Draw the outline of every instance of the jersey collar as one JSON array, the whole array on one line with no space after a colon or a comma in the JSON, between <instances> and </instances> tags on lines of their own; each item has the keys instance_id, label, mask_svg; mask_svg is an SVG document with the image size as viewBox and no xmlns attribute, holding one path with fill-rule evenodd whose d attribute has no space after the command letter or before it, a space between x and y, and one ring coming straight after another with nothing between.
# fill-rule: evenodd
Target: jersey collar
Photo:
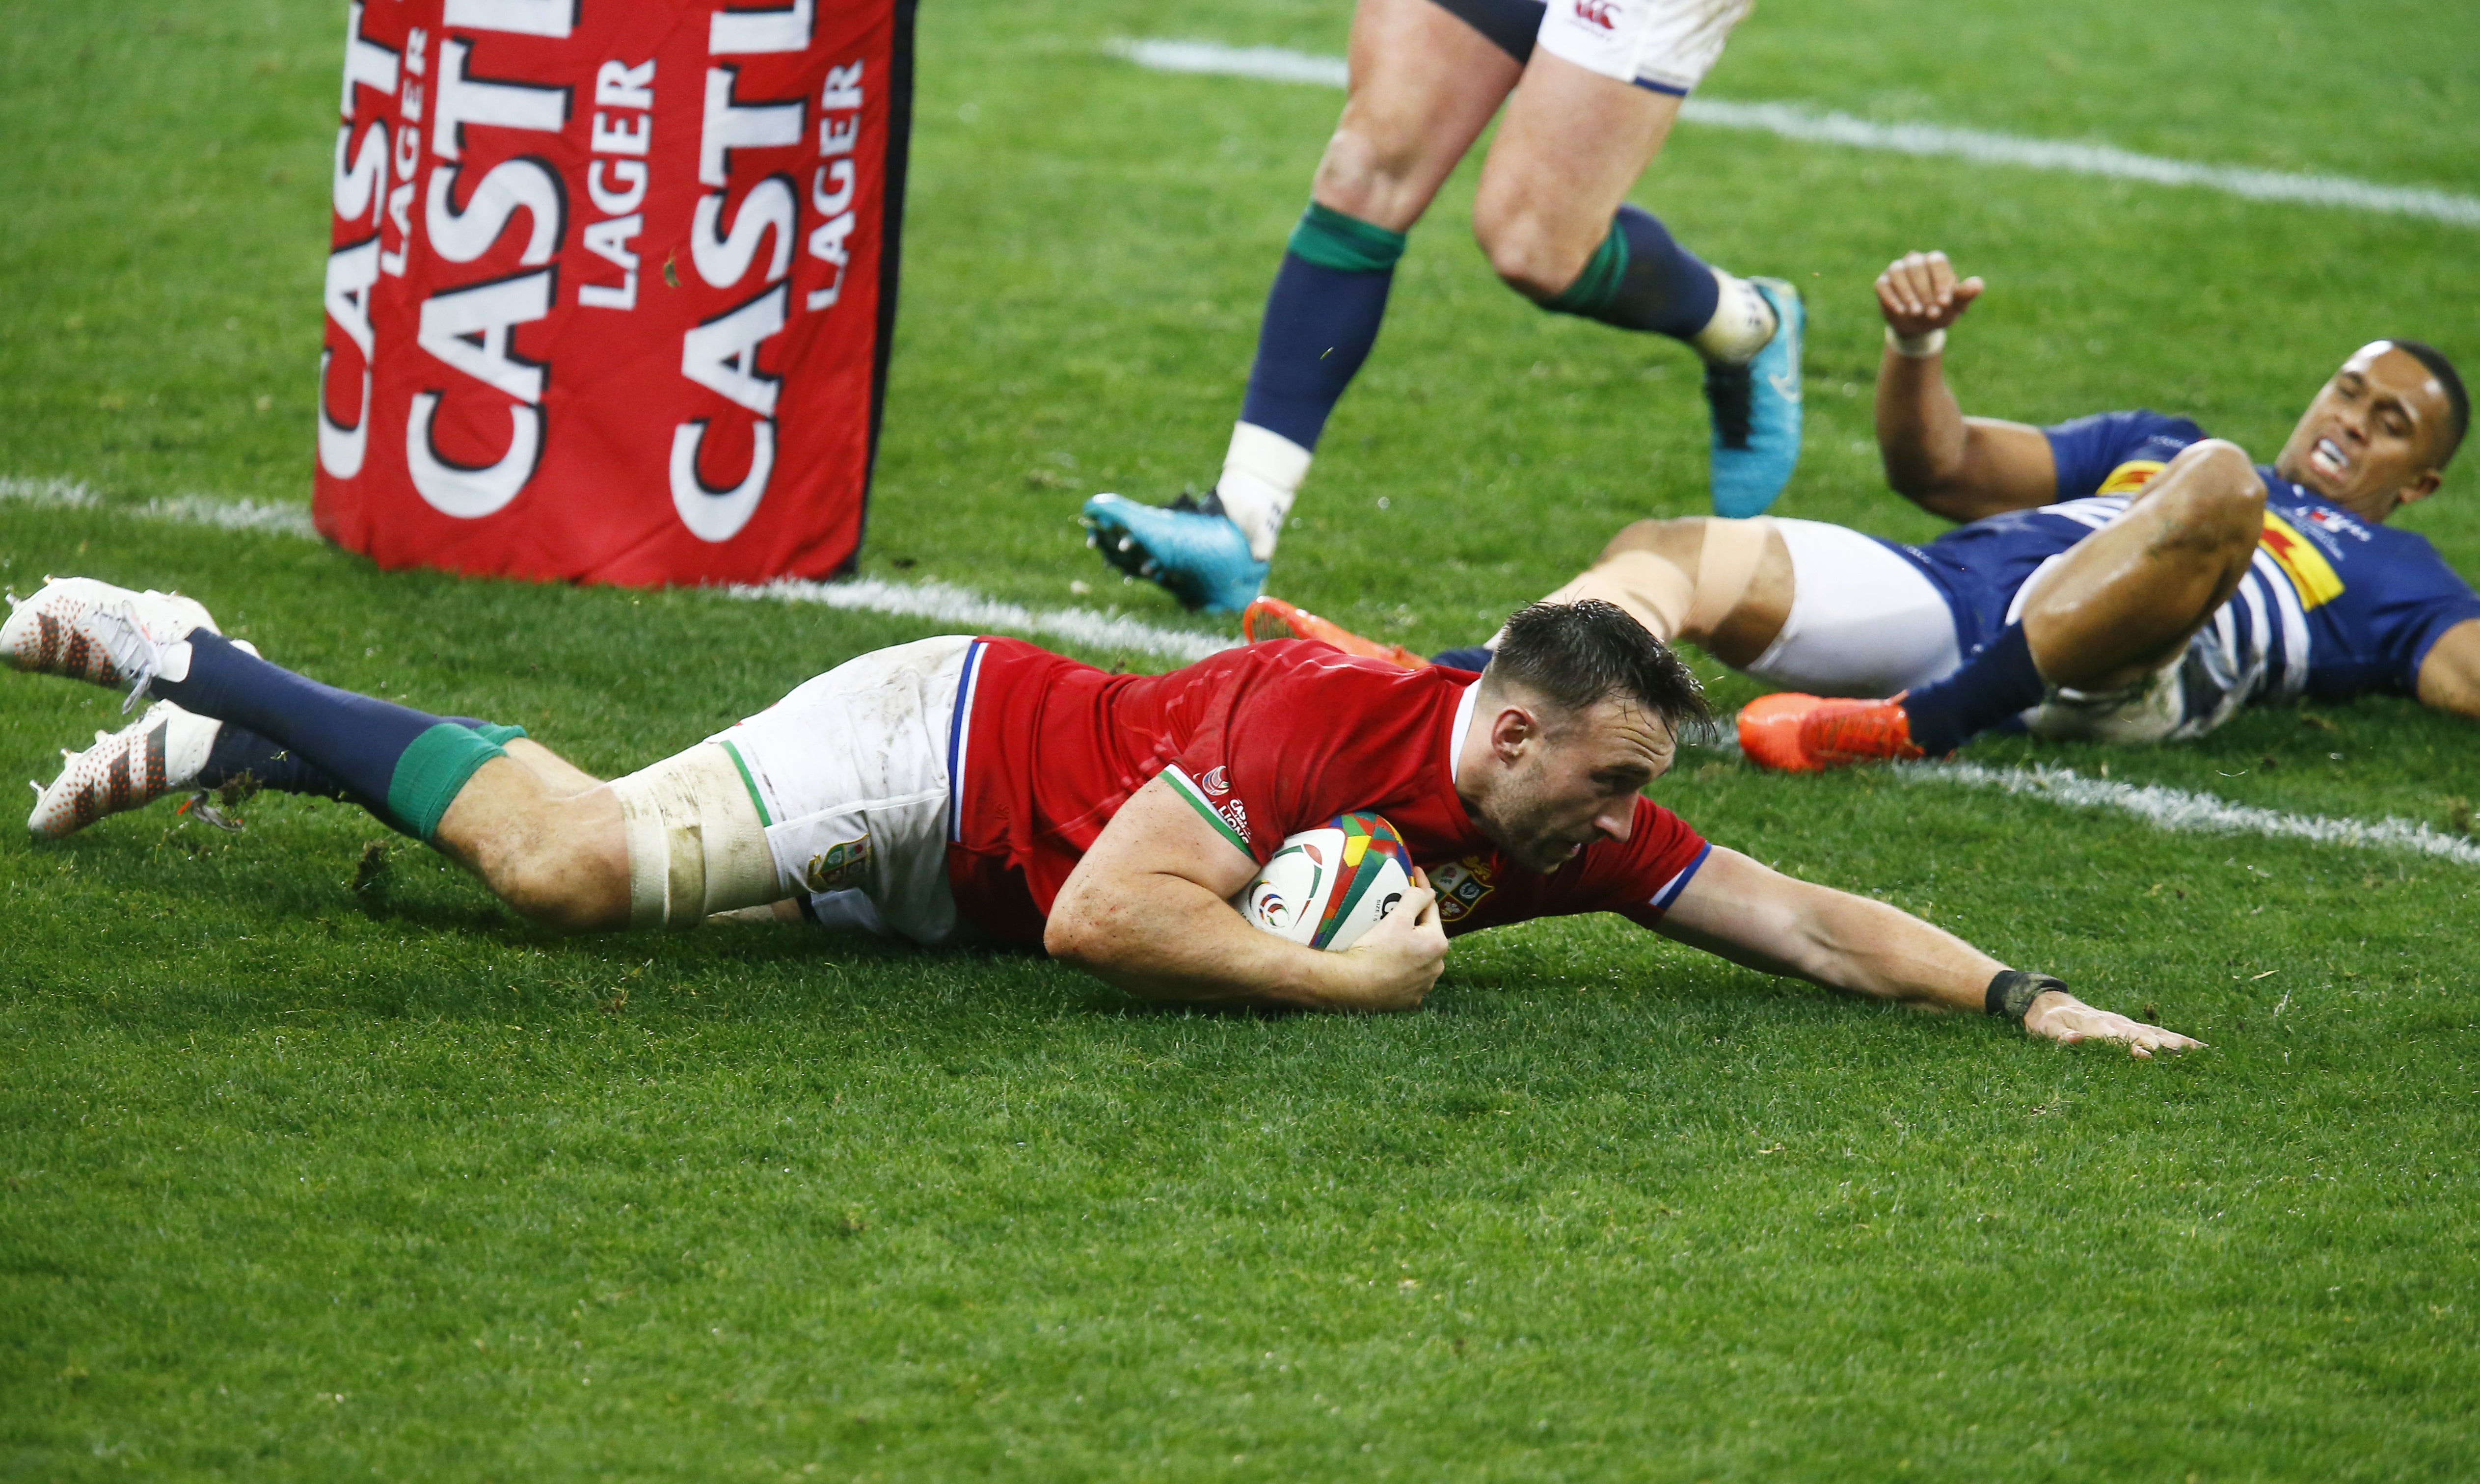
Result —
<instances>
[{"instance_id":1,"label":"jersey collar","mask_svg":"<svg viewBox=\"0 0 2480 1484\"><path fill-rule=\"evenodd\" d=\"M1448 775L1451 790L1460 780L1460 759L1473 719L1479 684L1478 680L1464 685L1449 729Z\"/></svg>"}]
</instances>

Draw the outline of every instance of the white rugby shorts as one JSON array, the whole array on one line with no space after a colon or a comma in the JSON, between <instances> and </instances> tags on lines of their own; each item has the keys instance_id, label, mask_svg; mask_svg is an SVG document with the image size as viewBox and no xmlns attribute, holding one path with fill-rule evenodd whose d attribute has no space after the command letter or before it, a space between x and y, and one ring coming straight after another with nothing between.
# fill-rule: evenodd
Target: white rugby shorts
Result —
<instances>
[{"instance_id":1,"label":"white rugby shorts","mask_svg":"<svg viewBox=\"0 0 2480 1484\"><path fill-rule=\"evenodd\" d=\"M1746 669L1757 678L1788 689L1831 696L1885 697L1940 678L1961 663L1954 616L1941 589L1912 563L1874 539L1847 528L1819 522L1775 517L1773 524L1789 550L1794 573L1794 596L1787 619L1772 645Z\"/></svg>"},{"instance_id":2,"label":"white rugby shorts","mask_svg":"<svg viewBox=\"0 0 2480 1484\"><path fill-rule=\"evenodd\" d=\"M1687 95L1719 58L1731 30L1753 9L1754 0L1549 0L1537 37L1537 46L1569 62L1614 79L1668 94Z\"/></svg>"},{"instance_id":3,"label":"white rugby shorts","mask_svg":"<svg viewBox=\"0 0 2480 1484\"><path fill-rule=\"evenodd\" d=\"M957 938L960 921L946 874L951 744L960 678L973 639L947 635L873 652L807 681L772 706L710 739L734 754L758 803L785 898L806 895L813 915L825 925L858 927L932 945Z\"/></svg>"}]
</instances>

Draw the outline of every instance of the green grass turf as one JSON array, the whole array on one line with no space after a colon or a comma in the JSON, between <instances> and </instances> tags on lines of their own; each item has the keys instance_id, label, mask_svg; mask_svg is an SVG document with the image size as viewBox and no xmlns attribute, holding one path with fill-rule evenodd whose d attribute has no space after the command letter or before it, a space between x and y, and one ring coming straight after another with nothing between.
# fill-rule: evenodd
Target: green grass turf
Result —
<instances>
[{"instance_id":1,"label":"green grass turf","mask_svg":"<svg viewBox=\"0 0 2480 1484\"><path fill-rule=\"evenodd\" d=\"M1856 775L1784 780L1696 754L1655 791L1717 837L1821 880L1874 892L2215 1044L2170 1066L2033 1047L1989 1024L1859 1008L1585 920L1465 939L1428 1012L1374 1022L1159 1013L1042 962L765 930L561 943L526 930L417 850L352 887L373 826L331 805L261 799L234 837L151 810L42 849L0 835L0 1477L567 1478L2454 1478L2473 1473L2475 1029L2467 975L2473 871L2407 857L2157 832L2126 820ZM1153 497L1212 475L1271 266L1338 102L1328 90L1144 73L1102 54L1110 37L1171 34L1339 51L1341 4L928 6L905 306L867 570L1060 603L1076 581L1156 622L1189 623L1074 547L1073 507L1093 486ZM328 5L6 4L0 45L0 474L85 478L115 503L183 493L304 500L337 23ZM1783 510L1915 537L1934 527L1881 494L1867 447L1871 271L1904 246L1940 243L1994 282L1953 356L1970 406L2032 419L2138 402L2187 412L2266 452L2333 360L2390 329L2480 359L2468 230L1683 129L1639 193L1717 261L1798 277L1814 295L1810 452ZM1698 507L1703 417L1681 353L1528 311L1490 281L1467 240L1468 169L1414 239L1380 353L1337 418L1277 578L1291 596L1421 645L1468 640L1637 515ZM2480 141L2467 7L2089 1L2041 8L1766 0L1711 91L2472 192ZM0 579L63 569L194 591L273 655L329 680L523 723L592 769L633 767L918 624L719 600L386 576L307 543L0 503ZM2047 758L2291 810L2445 821L2475 780L2471 731L2397 702L2249 715L2203 744L2144 754L1987 742L1978 759ZM24 775L117 714L102 691L0 675L0 760ZM2470 466L2405 522L2480 571Z\"/></svg>"}]
</instances>

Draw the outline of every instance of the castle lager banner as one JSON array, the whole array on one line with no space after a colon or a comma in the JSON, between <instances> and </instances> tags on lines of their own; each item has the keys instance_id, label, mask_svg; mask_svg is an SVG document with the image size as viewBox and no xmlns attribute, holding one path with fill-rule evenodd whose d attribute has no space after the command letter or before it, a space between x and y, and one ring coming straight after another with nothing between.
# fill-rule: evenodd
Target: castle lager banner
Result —
<instances>
[{"instance_id":1,"label":"castle lager banner","mask_svg":"<svg viewBox=\"0 0 2480 1484\"><path fill-rule=\"evenodd\" d=\"M709 0L370 0L350 5L334 169L314 513L323 534L386 565L633 584L736 581L831 574L848 565L861 539L892 321L911 66L912 0L792 0L752 10Z\"/></svg>"}]
</instances>

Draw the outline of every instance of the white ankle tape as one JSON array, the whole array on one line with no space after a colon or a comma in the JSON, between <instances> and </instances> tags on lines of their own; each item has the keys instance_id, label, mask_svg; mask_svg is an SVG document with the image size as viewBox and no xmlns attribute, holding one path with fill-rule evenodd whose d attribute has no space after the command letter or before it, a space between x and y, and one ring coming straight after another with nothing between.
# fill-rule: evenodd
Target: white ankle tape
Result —
<instances>
[{"instance_id":1,"label":"white ankle tape","mask_svg":"<svg viewBox=\"0 0 2480 1484\"><path fill-rule=\"evenodd\" d=\"M1313 459L1311 452L1279 434L1245 422L1236 422L1216 490L1227 513L1248 537L1255 560L1270 560L1284 522Z\"/></svg>"},{"instance_id":2,"label":"white ankle tape","mask_svg":"<svg viewBox=\"0 0 2480 1484\"><path fill-rule=\"evenodd\" d=\"M1717 517L1705 520L1694 599L1682 627L1706 637L1735 610L1752 583L1758 566L1774 529L1770 517L1736 520Z\"/></svg>"},{"instance_id":3,"label":"white ankle tape","mask_svg":"<svg viewBox=\"0 0 2480 1484\"><path fill-rule=\"evenodd\" d=\"M782 884L761 814L730 753L718 743L704 743L610 784L622 806L631 875L631 927L689 930L711 913L768 904L792 893Z\"/></svg>"}]
</instances>

